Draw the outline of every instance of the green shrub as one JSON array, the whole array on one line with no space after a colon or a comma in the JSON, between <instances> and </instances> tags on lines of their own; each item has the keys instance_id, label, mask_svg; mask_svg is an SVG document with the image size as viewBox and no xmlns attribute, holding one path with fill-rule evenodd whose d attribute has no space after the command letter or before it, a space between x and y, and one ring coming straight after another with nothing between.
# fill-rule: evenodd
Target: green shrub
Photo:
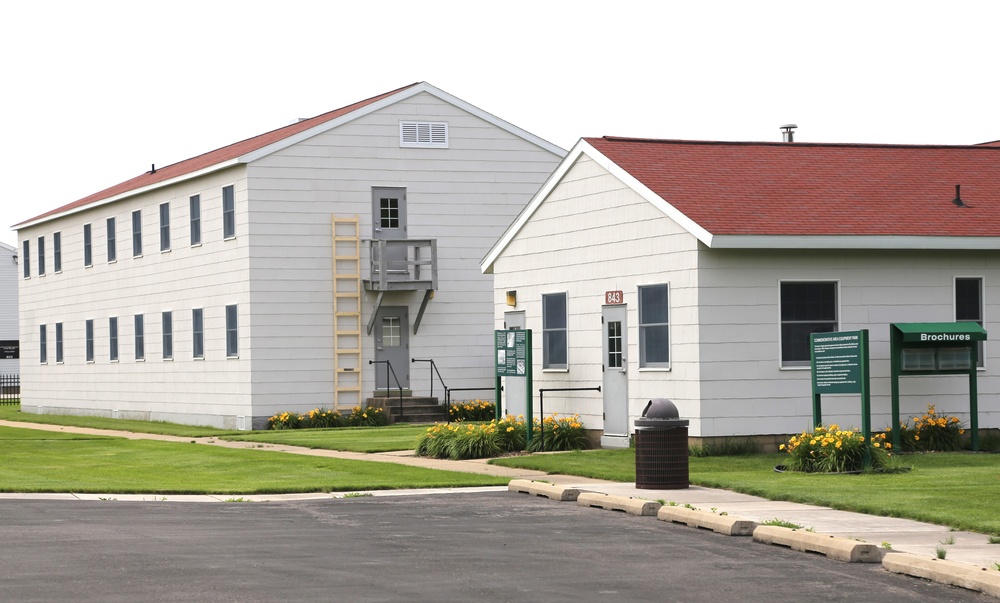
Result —
<instances>
[{"instance_id":1,"label":"green shrub","mask_svg":"<svg viewBox=\"0 0 1000 603\"><path fill-rule=\"evenodd\" d=\"M864 469L864 457L867 452L871 455L871 469L883 469L888 467L891 457L889 450L892 445L885 442L886 434L874 434L870 443L856 430L841 430L834 424L828 427L818 426L811 432L804 432L797 436L792 436L787 444L782 444L779 448L788 452L790 458L785 468L795 471L812 472L837 472L860 471Z\"/></svg>"},{"instance_id":2,"label":"green shrub","mask_svg":"<svg viewBox=\"0 0 1000 603\"><path fill-rule=\"evenodd\" d=\"M417 455L456 460L492 457L525 450L527 437L526 421L521 417L508 416L499 421L438 424L429 428L419 439L415 451ZM545 450L550 451L586 448L588 441L578 416L560 418L554 415L545 419ZM541 447L541 424L534 420L534 432L529 451L539 451Z\"/></svg>"},{"instance_id":3,"label":"green shrub","mask_svg":"<svg viewBox=\"0 0 1000 603\"><path fill-rule=\"evenodd\" d=\"M555 413L549 417L545 417L542 423L535 422L533 432L532 440L526 449L530 452L574 450L586 448L589 442L585 431L577 416L567 417L560 417ZM544 438L542 434L542 424L544 427Z\"/></svg>"},{"instance_id":4,"label":"green shrub","mask_svg":"<svg viewBox=\"0 0 1000 603\"><path fill-rule=\"evenodd\" d=\"M388 418L383 408L377 407L370 407L364 408L360 406L355 406L347 419L347 423L351 426L365 426L369 427L378 426L384 426L388 424Z\"/></svg>"},{"instance_id":5,"label":"green shrub","mask_svg":"<svg viewBox=\"0 0 1000 603\"><path fill-rule=\"evenodd\" d=\"M930 404L926 412L919 417L911 417L908 421L899 423L901 450L905 452L924 451L957 451L962 449L963 445L964 426L958 417L938 415L935 405ZM910 420L914 421L912 427L908 424ZM891 433L891 428L886 430Z\"/></svg>"}]
</instances>

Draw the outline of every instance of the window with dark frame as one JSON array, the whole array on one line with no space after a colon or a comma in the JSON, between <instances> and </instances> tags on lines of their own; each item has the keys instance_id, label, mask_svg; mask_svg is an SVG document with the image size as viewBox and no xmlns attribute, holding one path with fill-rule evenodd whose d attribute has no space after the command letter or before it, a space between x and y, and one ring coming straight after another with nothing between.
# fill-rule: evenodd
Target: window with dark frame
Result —
<instances>
[{"instance_id":1,"label":"window with dark frame","mask_svg":"<svg viewBox=\"0 0 1000 603\"><path fill-rule=\"evenodd\" d=\"M190 244L193 246L201 243L201 222L200 199L200 195L194 195L189 198L190 230Z\"/></svg>"},{"instance_id":2,"label":"window with dark frame","mask_svg":"<svg viewBox=\"0 0 1000 603\"><path fill-rule=\"evenodd\" d=\"M55 352L56 358L56 363L63 363L63 327L62 323L55 323L55 342L56 348Z\"/></svg>"},{"instance_id":3,"label":"window with dark frame","mask_svg":"<svg viewBox=\"0 0 1000 603\"><path fill-rule=\"evenodd\" d=\"M670 366L669 341L669 293L667 284L659 285L639 286L638 291L639 336L640 368L665 368Z\"/></svg>"},{"instance_id":4,"label":"window with dark frame","mask_svg":"<svg viewBox=\"0 0 1000 603\"><path fill-rule=\"evenodd\" d=\"M46 325L43 324L39 326L39 342L40 364L47 364L47 334Z\"/></svg>"},{"instance_id":5,"label":"window with dark frame","mask_svg":"<svg viewBox=\"0 0 1000 603\"><path fill-rule=\"evenodd\" d=\"M225 240L236 237L234 186L230 185L223 188L223 236Z\"/></svg>"},{"instance_id":6,"label":"window with dark frame","mask_svg":"<svg viewBox=\"0 0 1000 603\"><path fill-rule=\"evenodd\" d=\"M142 256L142 223L141 210L136 210L132 212L132 243L133 257L137 257Z\"/></svg>"},{"instance_id":7,"label":"window with dark frame","mask_svg":"<svg viewBox=\"0 0 1000 603\"><path fill-rule=\"evenodd\" d=\"M109 360L115 362L119 360L118 329L118 317L109 317Z\"/></svg>"},{"instance_id":8,"label":"window with dark frame","mask_svg":"<svg viewBox=\"0 0 1000 603\"><path fill-rule=\"evenodd\" d=\"M107 261L110 263L116 261L116 221L115 217L111 217L106 220L107 238Z\"/></svg>"},{"instance_id":9,"label":"window with dark frame","mask_svg":"<svg viewBox=\"0 0 1000 603\"><path fill-rule=\"evenodd\" d=\"M143 315L139 314L134 317L135 360L144 360L144 320Z\"/></svg>"},{"instance_id":10,"label":"window with dark frame","mask_svg":"<svg viewBox=\"0 0 1000 603\"><path fill-rule=\"evenodd\" d=\"M192 309L192 352L193 358L200 359L204 358L204 332L203 309Z\"/></svg>"},{"instance_id":11,"label":"window with dark frame","mask_svg":"<svg viewBox=\"0 0 1000 603\"><path fill-rule=\"evenodd\" d=\"M229 305L225 307L226 323L226 343L227 357L238 357L238 309L237 305Z\"/></svg>"},{"instance_id":12,"label":"window with dark frame","mask_svg":"<svg viewBox=\"0 0 1000 603\"><path fill-rule=\"evenodd\" d=\"M167 360L173 358L173 341L172 316L172 312L167 311L162 313L162 359Z\"/></svg>"},{"instance_id":13,"label":"window with dark frame","mask_svg":"<svg viewBox=\"0 0 1000 603\"><path fill-rule=\"evenodd\" d=\"M21 259L23 270L23 278L30 278L30 240L27 239L22 242L22 250Z\"/></svg>"},{"instance_id":14,"label":"window with dark frame","mask_svg":"<svg viewBox=\"0 0 1000 603\"><path fill-rule=\"evenodd\" d=\"M84 265L88 267L92 265L92 233L91 224L85 224L83 232L84 236Z\"/></svg>"},{"instance_id":15,"label":"window with dark frame","mask_svg":"<svg viewBox=\"0 0 1000 603\"><path fill-rule=\"evenodd\" d=\"M955 279L955 321L960 322L974 322L984 327L983 282L982 277L963 277ZM981 368L985 367L984 350L984 342L980 341L977 344L977 367Z\"/></svg>"},{"instance_id":16,"label":"window with dark frame","mask_svg":"<svg viewBox=\"0 0 1000 603\"><path fill-rule=\"evenodd\" d=\"M94 362L94 322L92 318L85 321L85 344L86 362Z\"/></svg>"},{"instance_id":17,"label":"window with dark frame","mask_svg":"<svg viewBox=\"0 0 1000 603\"><path fill-rule=\"evenodd\" d=\"M839 326L838 307L838 286L836 282L829 281L797 282L780 282L781 360L781 366L788 367L809 366L811 354L810 349L810 333L836 332Z\"/></svg>"},{"instance_id":18,"label":"window with dark frame","mask_svg":"<svg viewBox=\"0 0 1000 603\"><path fill-rule=\"evenodd\" d=\"M568 367L567 306L567 293L562 293L542 294L543 346L543 369L564 369Z\"/></svg>"},{"instance_id":19,"label":"window with dark frame","mask_svg":"<svg viewBox=\"0 0 1000 603\"><path fill-rule=\"evenodd\" d=\"M162 203L159 207L160 229L160 251L166 251L170 250L170 218L169 203Z\"/></svg>"},{"instance_id":20,"label":"window with dark frame","mask_svg":"<svg viewBox=\"0 0 1000 603\"><path fill-rule=\"evenodd\" d=\"M61 232L55 232L53 235L53 271L57 273L61 272Z\"/></svg>"},{"instance_id":21,"label":"window with dark frame","mask_svg":"<svg viewBox=\"0 0 1000 603\"><path fill-rule=\"evenodd\" d=\"M44 236L40 236L37 240L38 260L38 275L41 276L45 274L45 243Z\"/></svg>"}]
</instances>

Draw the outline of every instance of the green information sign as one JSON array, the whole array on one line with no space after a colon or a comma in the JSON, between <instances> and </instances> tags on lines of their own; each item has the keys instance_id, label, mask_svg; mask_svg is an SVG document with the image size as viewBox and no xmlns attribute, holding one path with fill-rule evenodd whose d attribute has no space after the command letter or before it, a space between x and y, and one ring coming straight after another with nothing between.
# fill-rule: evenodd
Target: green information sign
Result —
<instances>
[{"instance_id":1,"label":"green information sign","mask_svg":"<svg viewBox=\"0 0 1000 603\"><path fill-rule=\"evenodd\" d=\"M811 335L813 373L813 389L816 394L862 393L862 350L860 332L840 332L838 333L815 333Z\"/></svg>"},{"instance_id":2,"label":"green information sign","mask_svg":"<svg viewBox=\"0 0 1000 603\"><path fill-rule=\"evenodd\" d=\"M496 377L513 376L522 377L526 376L527 366L527 332L523 330L495 330Z\"/></svg>"}]
</instances>

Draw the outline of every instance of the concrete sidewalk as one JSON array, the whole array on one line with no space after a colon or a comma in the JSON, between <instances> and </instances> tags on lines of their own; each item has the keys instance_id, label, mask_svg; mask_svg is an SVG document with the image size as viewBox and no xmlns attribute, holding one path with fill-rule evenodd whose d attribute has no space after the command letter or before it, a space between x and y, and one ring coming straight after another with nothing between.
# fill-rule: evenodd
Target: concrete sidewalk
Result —
<instances>
[{"instance_id":1,"label":"concrete sidewalk","mask_svg":"<svg viewBox=\"0 0 1000 603\"><path fill-rule=\"evenodd\" d=\"M296 447L292 446L226 441L215 438L194 438L4 421L0 421L3 426L62 432L179 442L290 453L321 457L393 463L444 470L484 474L514 479L541 480L556 485L617 496L640 498L693 507L759 523L775 519L794 523L814 532L855 539L874 544L885 550L909 553L929 560L935 558L938 547L946 550L946 560L987 569L990 574L998 574L996 564L1000 562L1000 544L990 544L988 535L955 531L946 527L903 519L874 516L809 505L771 500L729 491L695 486L678 490L637 489L634 483L621 483L489 465L486 460L454 461L416 457L409 451L368 454ZM344 494L307 493L283 495L266 495L240 494L205 496L179 495L107 495L61 494L0 494L2 499L71 499L90 500L109 498L121 501L223 501L236 499L263 501L301 500L339 497ZM371 492L372 496L402 496L408 494L459 492L484 489L455 488L451 489Z\"/></svg>"}]
</instances>

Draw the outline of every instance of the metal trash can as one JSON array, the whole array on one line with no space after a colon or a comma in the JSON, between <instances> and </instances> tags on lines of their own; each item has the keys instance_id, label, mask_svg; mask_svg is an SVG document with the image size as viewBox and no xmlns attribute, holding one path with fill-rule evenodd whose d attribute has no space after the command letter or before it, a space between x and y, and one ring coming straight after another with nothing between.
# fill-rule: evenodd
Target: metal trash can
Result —
<instances>
[{"instance_id":1,"label":"metal trash can","mask_svg":"<svg viewBox=\"0 0 1000 603\"><path fill-rule=\"evenodd\" d=\"M678 409L669 399L651 399L643 411L642 418L635 420L636 489L684 489L689 487L688 429L689 421L679 419Z\"/></svg>"}]
</instances>

